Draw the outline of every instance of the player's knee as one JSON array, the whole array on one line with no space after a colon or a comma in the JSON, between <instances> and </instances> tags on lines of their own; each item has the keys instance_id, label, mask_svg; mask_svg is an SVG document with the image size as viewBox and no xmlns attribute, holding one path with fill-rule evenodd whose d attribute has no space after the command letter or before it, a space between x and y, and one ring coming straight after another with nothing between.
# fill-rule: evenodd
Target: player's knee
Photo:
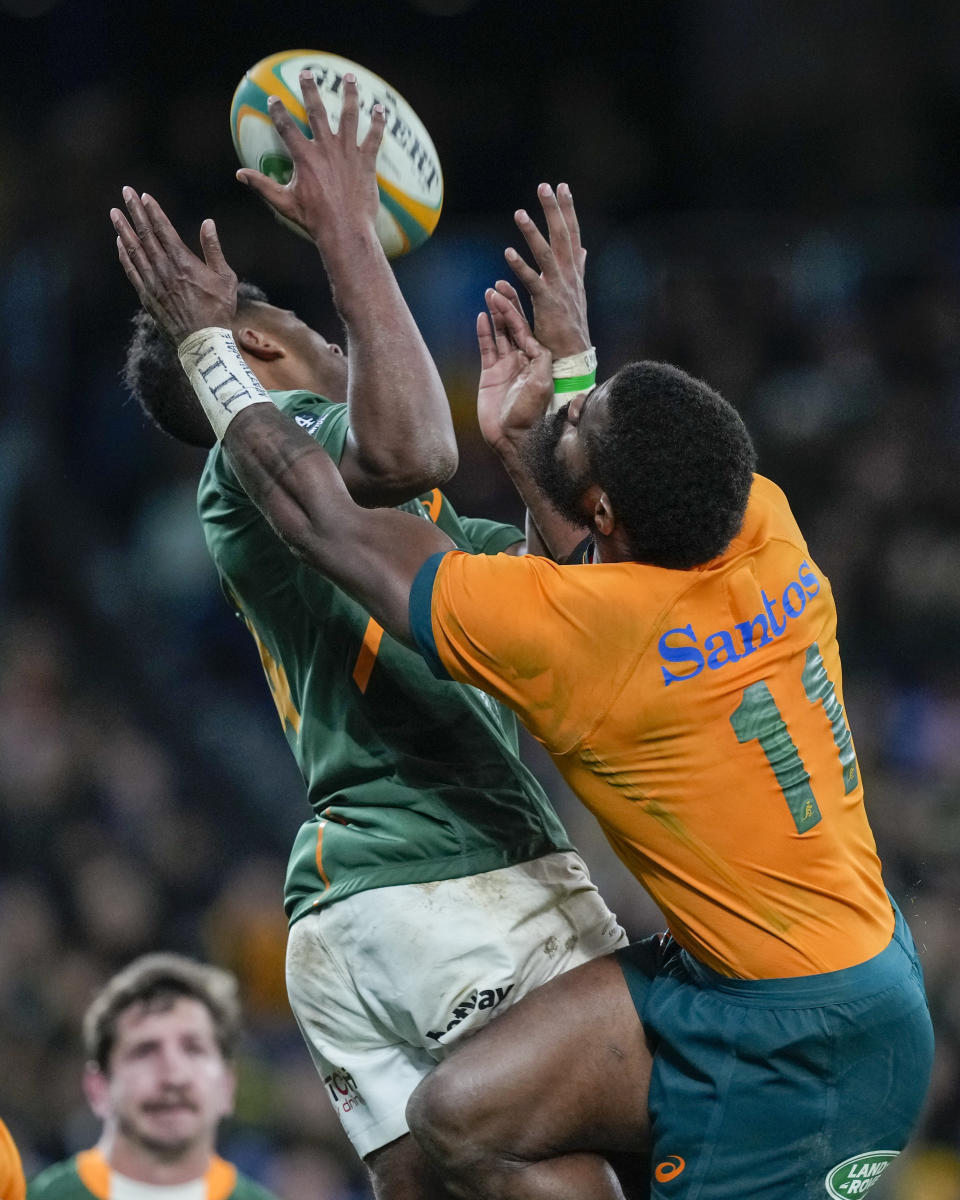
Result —
<instances>
[{"instance_id":1,"label":"player's knee","mask_svg":"<svg viewBox=\"0 0 960 1200\"><path fill-rule=\"evenodd\" d=\"M444 1176L453 1177L481 1171L485 1162L495 1155L494 1133L485 1117L485 1106L479 1098L477 1089L445 1064L441 1064L419 1084L408 1101L406 1115L410 1131Z\"/></svg>"}]
</instances>

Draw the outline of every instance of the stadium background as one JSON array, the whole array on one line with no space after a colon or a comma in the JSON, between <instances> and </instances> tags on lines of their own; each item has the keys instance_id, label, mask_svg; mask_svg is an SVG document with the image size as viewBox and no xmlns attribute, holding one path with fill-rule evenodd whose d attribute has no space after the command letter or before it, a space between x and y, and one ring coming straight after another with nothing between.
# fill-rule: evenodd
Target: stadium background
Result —
<instances>
[{"instance_id":1,"label":"stadium background","mask_svg":"<svg viewBox=\"0 0 960 1200\"><path fill-rule=\"evenodd\" d=\"M842 0L828 7L787 0L653 0L588 6L503 0L351 0L273 5L184 0L0 0L0 833L0 1105L32 1169L89 1143L96 1129L81 1098L77 1021L94 986L131 955L159 946L207 956L239 972L248 1019L240 1108L222 1149L288 1200L358 1200L367 1193L288 1015L281 978L284 932L279 893L287 845L307 809L250 642L220 599L192 509L198 457L152 433L122 393L117 374L134 298L117 263L107 212L125 182L153 192L191 240L203 216L215 215L232 265L336 337L320 265L232 179L228 102L242 70L269 51L300 46L332 49L379 71L412 102L434 137L446 174L446 206L434 240L396 270L448 384L462 442L462 466L449 492L466 513L518 517L511 491L473 432L474 320L484 285L503 274L501 247L516 240L510 216L543 179L572 183L588 248L591 323L603 371L632 356L663 357L709 379L740 407L757 439L762 469L783 485L838 598L848 706L886 875L920 942L939 1037L936 1076L917 1146L874 1193L878 1200L956 1200L960 1195L960 980L955 966L960 888L960 500L960 178L954 149L960 125L960 9L944 0ZM534 750L529 751L610 902L634 935L657 928L657 915Z\"/></svg>"}]
</instances>

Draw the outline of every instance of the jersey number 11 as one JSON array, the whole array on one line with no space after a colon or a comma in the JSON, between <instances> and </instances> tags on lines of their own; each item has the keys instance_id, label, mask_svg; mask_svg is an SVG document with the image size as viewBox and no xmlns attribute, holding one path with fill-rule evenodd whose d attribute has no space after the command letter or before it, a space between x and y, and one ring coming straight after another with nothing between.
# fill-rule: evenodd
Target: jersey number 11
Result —
<instances>
[{"instance_id":1,"label":"jersey number 11","mask_svg":"<svg viewBox=\"0 0 960 1200\"><path fill-rule=\"evenodd\" d=\"M745 688L739 705L729 719L740 744L757 739L776 778L799 833L807 832L821 820L821 814L811 787L807 771L766 682L759 681ZM807 700L812 704L821 703L827 716L841 765L845 794L850 794L858 785L858 771L851 733L833 684L826 672L818 646L815 642L807 649L802 681Z\"/></svg>"}]
</instances>

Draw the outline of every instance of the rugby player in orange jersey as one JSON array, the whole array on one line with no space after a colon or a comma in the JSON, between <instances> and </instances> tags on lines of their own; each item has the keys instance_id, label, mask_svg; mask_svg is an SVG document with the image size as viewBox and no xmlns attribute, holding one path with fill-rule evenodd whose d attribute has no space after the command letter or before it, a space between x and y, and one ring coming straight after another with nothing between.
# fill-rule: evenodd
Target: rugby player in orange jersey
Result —
<instances>
[{"instance_id":1,"label":"rugby player in orange jersey","mask_svg":"<svg viewBox=\"0 0 960 1200\"><path fill-rule=\"evenodd\" d=\"M884 889L843 700L834 601L779 488L754 472L754 449L737 411L705 384L664 363L634 362L551 415L552 365L505 288L490 292L479 325L481 426L525 498L535 526L554 558L464 555L434 526L398 512L354 505L329 458L243 374L210 290L171 298L186 330L180 358L243 486L294 552L356 598L391 635L420 650L437 674L481 687L514 709L548 750L619 854L666 914L670 933L584 965L536 990L451 1055L413 1092L409 1125L456 1196L610 1200L622 1194L601 1153L645 1145L647 1082L653 1145L651 1195L660 1200L780 1200L865 1194L905 1145L924 1099L932 1061L932 1034L919 965L907 927ZM528 226L520 225L546 279L555 268L550 247ZM226 266L209 227L204 247L212 277ZM283 188L262 179L254 186L283 212ZM541 277L513 260L536 305Z\"/></svg>"}]
</instances>

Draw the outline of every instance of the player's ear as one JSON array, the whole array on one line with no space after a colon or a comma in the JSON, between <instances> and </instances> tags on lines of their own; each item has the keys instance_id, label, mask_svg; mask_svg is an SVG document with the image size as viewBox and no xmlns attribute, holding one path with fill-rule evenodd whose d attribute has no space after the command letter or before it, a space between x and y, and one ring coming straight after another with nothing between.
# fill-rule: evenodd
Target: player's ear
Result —
<instances>
[{"instance_id":1,"label":"player's ear","mask_svg":"<svg viewBox=\"0 0 960 1200\"><path fill-rule=\"evenodd\" d=\"M235 332L235 339L239 348L243 351L262 361L273 361L286 355L286 351L284 347L279 341L263 331L251 326L242 326Z\"/></svg>"},{"instance_id":2,"label":"player's ear","mask_svg":"<svg viewBox=\"0 0 960 1200\"><path fill-rule=\"evenodd\" d=\"M110 1116L109 1089L109 1080L96 1062L90 1061L85 1064L82 1082L84 1094L91 1109L98 1118L105 1120Z\"/></svg>"},{"instance_id":3,"label":"player's ear","mask_svg":"<svg viewBox=\"0 0 960 1200\"><path fill-rule=\"evenodd\" d=\"M588 494L588 500L592 514L592 522L598 533L606 537L611 535L616 524L613 510L606 492L594 484Z\"/></svg>"},{"instance_id":4,"label":"player's ear","mask_svg":"<svg viewBox=\"0 0 960 1200\"><path fill-rule=\"evenodd\" d=\"M223 1118L231 1116L234 1111L237 1080L235 1071L231 1065L226 1065L220 1084L219 1093L219 1115Z\"/></svg>"}]
</instances>

